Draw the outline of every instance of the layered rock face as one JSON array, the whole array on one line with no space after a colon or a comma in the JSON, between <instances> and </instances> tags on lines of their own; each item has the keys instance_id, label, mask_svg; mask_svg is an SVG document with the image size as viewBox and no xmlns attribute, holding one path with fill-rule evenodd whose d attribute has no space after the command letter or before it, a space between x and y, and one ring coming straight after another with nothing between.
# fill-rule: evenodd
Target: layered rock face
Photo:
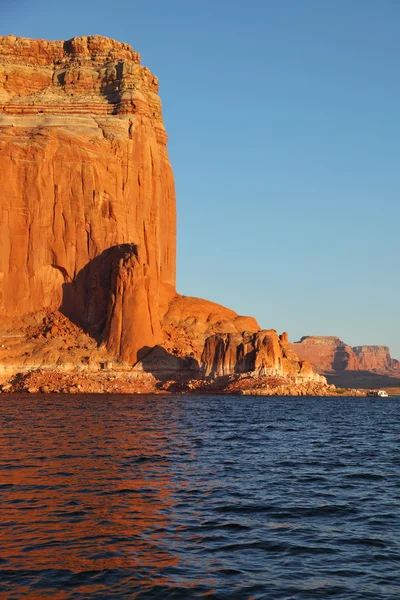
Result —
<instances>
[{"instance_id":1,"label":"layered rock face","mask_svg":"<svg viewBox=\"0 0 400 600\"><path fill-rule=\"evenodd\" d=\"M384 346L360 346L352 347L346 344L337 337L331 336L305 336L298 342L290 344L291 349L298 355L300 359L309 361L313 367L320 373L328 373L346 371L370 371L384 374L389 373L400 374L400 362L391 358L389 348Z\"/></svg>"},{"instance_id":2,"label":"layered rock face","mask_svg":"<svg viewBox=\"0 0 400 600\"><path fill-rule=\"evenodd\" d=\"M356 370L357 360L351 348L335 336L304 336L300 341L290 345L293 351L303 360L308 360L315 369L318 364L318 372L340 371L347 368Z\"/></svg>"},{"instance_id":3,"label":"layered rock face","mask_svg":"<svg viewBox=\"0 0 400 600\"><path fill-rule=\"evenodd\" d=\"M160 321L175 293L175 261L176 227L174 182L166 148L167 138L162 119L157 80L140 62L140 56L128 45L97 36L75 38L66 42L22 39L10 36L0 38L0 311L3 319L61 306L66 314L92 331L100 332L111 318L109 347L134 362L138 348L128 345L116 323L116 306L122 311L121 322L127 322L129 331L139 331L140 345L151 346L162 341ZM115 275L115 257L126 253L126 244L137 249L121 266L119 275ZM126 291L132 270L140 274L134 290ZM108 267L91 264L106 251L112 254L105 257ZM113 303L112 315L107 316Z\"/></svg>"},{"instance_id":4,"label":"layered rock face","mask_svg":"<svg viewBox=\"0 0 400 600\"><path fill-rule=\"evenodd\" d=\"M394 371L398 372L398 376L400 376L400 361L392 358L388 347L375 345L371 346L354 346L352 349L357 358L359 370L375 371Z\"/></svg>"}]
</instances>

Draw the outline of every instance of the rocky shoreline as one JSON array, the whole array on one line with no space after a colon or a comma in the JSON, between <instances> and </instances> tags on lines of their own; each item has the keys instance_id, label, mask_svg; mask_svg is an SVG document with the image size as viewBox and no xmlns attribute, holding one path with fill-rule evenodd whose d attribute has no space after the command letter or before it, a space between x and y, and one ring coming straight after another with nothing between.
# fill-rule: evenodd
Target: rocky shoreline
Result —
<instances>
[{"instance_id":1,"label":"rocky shoreline","mask_svg":"<svg viewBox=\"0 0 400 600\"><path fill-rule=\"evenodd\" d=\"M140 373L131 371L121 372L116 371L86 372L78 371L65 373L49 369L40 369L18 374L11 378L0 386L0 393L13 394L21 393L38 394L155 394L218 394L243 395L272 396L364 396L366 391L353 389L344 390L322 383L306 381L300 383L288 378L273 376L258 377L253 374L245 374L214 378L194 379L184 375L175 379L158 379L149 373Z\"/></svg>"}]
</instances>

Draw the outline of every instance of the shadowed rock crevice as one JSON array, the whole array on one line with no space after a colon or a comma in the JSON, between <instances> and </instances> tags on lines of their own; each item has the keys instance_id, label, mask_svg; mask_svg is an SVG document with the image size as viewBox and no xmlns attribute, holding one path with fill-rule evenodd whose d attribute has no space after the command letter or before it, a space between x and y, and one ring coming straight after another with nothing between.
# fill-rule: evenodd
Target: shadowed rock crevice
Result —
<instances>
[{"instance_id":1,"label":"shadowed rock crevice","mask_svg":"<svg viewBox=\"0 0 400 600\"><path fill-rule=\"evenodd\" d=\"M98 341L102 341L107 321L107 315L112 292L115 287L116 271L121 259L126 259L132 255L137 257L137 247L133 244L121 244L107 249L88 263L77 275L72 281L64 283L62 302L59 310L73 322L83 329Z\"/></svg>"},{"instance_id":2,"label":"shadowed rock crevice","mask_svg":"<svg viewBox=\"0 0 400 600\"><path fill-rule=\"evenodd\" d=\"M168 351L160 345L153 347L143 347L138 353L139 361L134 368L134 371L148 373L158 380L157 389L162 389L167 380L182 383L201 377L202 373L199 363L195 358L188 356L184 357L180 357Z\"/></svg>"},{"instance_id":3,"label":"shadowed rock crevice","mask_svg":"<svg viewBox=\"0 0 400 600\"><path fill-rule=\"evenodd\" d=\"M138 246L132 243L112 247L104 251L85 266L72 281L63 285L63 300L60 309L63 314L82 328L100 343L104 343L109 353L133 365L146 355L144 348L151 348L162 340L161 328L157 311L156 292L156 285L147 272L147 266L141 259Z\"/></svg>"},{"instance_id":4,"label":"shadowed rock crevice","mask_svg":"<svg viewBox=\"0 0 400 600\"><path fill-rule=\"evenodd\" d=\"M345 370L351 361L352 358L350 352L346 351L346 347L344 344L338 346L334 353L333 362L332 364L335 371L341 371Z\"/></svg>"}]
</instances>

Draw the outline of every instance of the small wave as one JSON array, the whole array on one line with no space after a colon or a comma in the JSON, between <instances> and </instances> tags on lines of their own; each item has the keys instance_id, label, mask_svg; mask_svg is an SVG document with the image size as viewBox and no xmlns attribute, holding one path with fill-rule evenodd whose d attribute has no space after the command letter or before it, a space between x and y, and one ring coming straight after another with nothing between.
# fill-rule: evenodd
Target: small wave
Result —
<instances>
[{"instance_id":1,"label":"small wave","mask_svg":"<svg viewBox=\"0 0 400 600\"><path fill-rule=\"evenodd\" d=\"M282 517L288 518L289 517L311 517L345 515L352 515L358 513L358 509L348 505L323 505L315 507L297 506L282 507L278 513Z\"/></svg>"},{"instance_id":2,"label":"small wave","mask_svg":"<svg viewBox=\"0 0 400 600\"><path fill-rule=\"evenodd\" d=\"M387 544L384 540L376 538L370 537L365 537L347 538L341 538L340 543L344 545L360 545L374 547L386 548Z\"/></svg>"},{"instance_id":3,"label":"small wave","mask_svg":"<svg viewBox=\"0 0 400 600\"><path fill-rule=\"evenodd\" d=\"M275 509L275 506L261 505L238 505L232 504L234 505L227 505L217 506L212 509L216 512L225 513L256 513L269 512Z\"/></svg>"},{"instance_id":4,"label":"small wave","mask_svg":"<svg viewBox=\"0 0 400 600\"><path fill-rule=\"evenodd\" d=\"M394 600L400 556L395 535L399 517L397 443L400 438L397 402L383 405L350 401L333 399L318 400L241 398L169 396L165 398L129 397L64 398L26 397L22 403L0 402L0 492L3 514L0 532L0 598L48 597L149 600L159 599L302 600L332 597L342 600Z\"/></svg>"},{"instance_id":5,"label":"small wave","mask_svg":"<svg viewBox=\"0 0 400 600\"><path fill-rule=\"evenodd\" d=\"M369 473L351 473L351 474L344 475L346 479L350 479L363 480L380 481L385 479L384 475Z\"/></svg>"}]
</instances>

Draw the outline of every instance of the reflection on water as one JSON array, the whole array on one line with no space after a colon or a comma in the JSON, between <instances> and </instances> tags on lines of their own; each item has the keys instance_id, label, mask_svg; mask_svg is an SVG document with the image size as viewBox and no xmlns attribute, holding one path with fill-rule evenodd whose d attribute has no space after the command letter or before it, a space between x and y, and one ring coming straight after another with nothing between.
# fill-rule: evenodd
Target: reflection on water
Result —
<instances>
[{"instance_id":1,"label":"reflection on water","mask_svg":"<svg viewBox=\"0 0 400 600\"><path fill-rule=\"evenodd\" d=\"M0 397L0 597L107 598L111 597L148 598L312 598L317 597L398 599L400 591L397 574L400 568L399 515L400 476L399 417L400 400L274 399L219 397L17 397Z\"/></svg>"}]
</instances>

